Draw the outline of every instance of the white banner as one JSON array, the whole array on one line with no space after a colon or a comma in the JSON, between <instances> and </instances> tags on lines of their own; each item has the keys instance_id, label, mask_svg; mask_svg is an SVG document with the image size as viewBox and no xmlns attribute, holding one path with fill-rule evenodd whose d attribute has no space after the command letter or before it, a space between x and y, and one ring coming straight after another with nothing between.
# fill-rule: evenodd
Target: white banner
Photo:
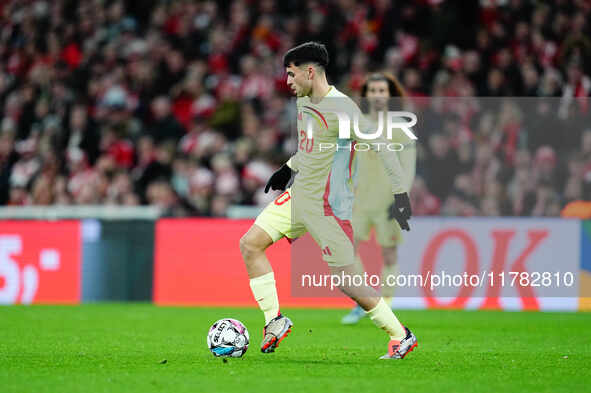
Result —
<instances>
[{"instance_id":1,"label":"white banner","mask_svg":"<svg viewBox=\"0 0 591 393\"><path fill-rule=\"evenodd\" d=\"M543 310L576 310L578 305L580 252L580 221L554 218L412 218L410 232L405 232L404 242L399 248L399 272L396 282L395 306L408 308L447 307L474 309Z\"/></svg>"}]
</instances>

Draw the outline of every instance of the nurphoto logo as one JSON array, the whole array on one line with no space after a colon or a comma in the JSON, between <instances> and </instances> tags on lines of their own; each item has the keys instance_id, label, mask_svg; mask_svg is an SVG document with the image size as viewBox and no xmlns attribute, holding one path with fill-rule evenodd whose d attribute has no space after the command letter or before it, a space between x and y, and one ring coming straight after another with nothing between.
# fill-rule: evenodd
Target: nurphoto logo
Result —
<instances>
[{"instance_id":1,"label":"nurphoto logo","mask_svg":"<svg viewBox=\"0 0 591 393\"><path fill-rule=\"evenodd\" d=\"M378 141L376 142L359 142L345 146L335 143L320 143L319 146L320 151L327 150L348 148L357 151L380 150L383 148L392 151L399 151L403 150L405 145L398 143L388 143L384 140L391 140L393 135L394 130L401 131L409 137L413 141L418 139L411 129L417 122L417 117L414 113L406 111L382 111L378 112L377 128L374 130L360 126L359 114L355 112L352 116L345 112L339 111L326 111L336 115L339 123L339 140L352 140L351 129L357 139L368 141ZM308 120L306 130L307 138L311 139L313 136L313 122ZM366 124L372 124L367 121Z\"/></svg>"}]
</instances>

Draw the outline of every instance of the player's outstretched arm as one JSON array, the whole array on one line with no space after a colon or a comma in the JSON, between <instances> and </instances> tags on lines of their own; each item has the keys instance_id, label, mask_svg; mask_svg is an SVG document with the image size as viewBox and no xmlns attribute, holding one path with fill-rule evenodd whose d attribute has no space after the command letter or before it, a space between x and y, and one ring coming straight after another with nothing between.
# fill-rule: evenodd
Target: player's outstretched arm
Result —
<instances>
[{"instance_id":1,"label":"player's outstretched arm","mask_svg":"<svg viewBox=\"0 0 591 393\"><path fill-rule=\"evenodd\" d=\"M387 173L392 185L392 191L394 195L394 202L389 208L389 215L390 219L396 219L402 229L409 231L410 229L408 222L412 215L409 196L403 185L406 184L404 177L405 175L399 160L397 152L386 149L381 149L376 151Z\"/></svg>"},{"instance_id":2,"label":"player's outstretched arm","mask_svg":"<svg viewBox=\"0 0 591 393\"><path fill-rule=\"evenodd\" d=\"M389 208L389 215L390 219L396 219L402 229L409 231L410 229L408 222L412 214L408 193L404 185L408 183L405 178L405 173L402 167L399 156L397 151L386 148L386 146L390 141L381 136L372 141L376 143L370 144L371 149L376 152L385 169L390 180L395 201ZM367 118L359 112L360 121L362 129L371 129L372 125Z\"/></svg>"},{"instance_id":3,"label":"player's outstretched arm","mask_svg":"<svg viewBox=\"0 0 591 393\"><path fill-rule=\"evenodd\" d=\"M389 208L389 219L395 219L403 230L411 231L408 222L412 215L409 196L407 192L401 185L406 184L404 177L404 172L400 163L397 152L391 151L385 149L377 154L379 156L383 164L390 179L394 196L394 202Z\"/></svg>"}]
</instances>

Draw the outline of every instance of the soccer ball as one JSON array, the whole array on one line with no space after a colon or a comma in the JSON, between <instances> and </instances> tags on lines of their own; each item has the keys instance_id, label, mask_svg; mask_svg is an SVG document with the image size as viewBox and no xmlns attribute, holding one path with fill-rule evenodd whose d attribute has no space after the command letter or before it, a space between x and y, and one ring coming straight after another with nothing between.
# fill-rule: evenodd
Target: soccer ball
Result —
<instances>
[{"instance_id":1,"label":"soccer ball","mask_svg":"<svg viewBox=\"0 0 591 393\"><path fill-rule=\"evenodd\" d=\"M225 318L217 321L210 327L207 337L207 342L209 350L217 357L242 357L247 350L249 342L249 334L244 324L235 319Z\"/></svg>"}]
</instances>

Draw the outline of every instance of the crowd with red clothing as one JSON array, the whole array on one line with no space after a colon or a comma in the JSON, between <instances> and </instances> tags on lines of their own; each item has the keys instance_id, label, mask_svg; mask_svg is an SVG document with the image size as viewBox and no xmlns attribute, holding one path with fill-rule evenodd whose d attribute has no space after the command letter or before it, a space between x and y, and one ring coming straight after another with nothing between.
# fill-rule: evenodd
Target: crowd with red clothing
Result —
<instances>
[{"instance_id":1,"label":"crowd with red clothing","mask_svg":"<svg viewBox=\"0 0 591 393\"><path fill-rule=\"evenodd\" d=\"M0 0L0 205L68 205L73 204L160 205L172 216L199 215L224 216L230 204L265 205L272 197L261 190L269 176L296 148L293 138L294 106L286 86L281 54L298 43L315 39L326 44L332 59L327 70L329 81L351 95L356 95L369 71L384 70L396 75L413 98L424 103L424 120L418 129L419 149L416 180L411 195L415 215L558 215L562 207L572 200L591 199L591 116L589 106L591 57L591 5L585 0L556 0L550 4L525 0L446 0L398 1L236 0L229 2L181 0ZM537 97L531 107L519 110L501 99L492 99L475 109L466 103L444 113L438 110L438 98L507 97Z\"/></svg>"}]
</instances>

